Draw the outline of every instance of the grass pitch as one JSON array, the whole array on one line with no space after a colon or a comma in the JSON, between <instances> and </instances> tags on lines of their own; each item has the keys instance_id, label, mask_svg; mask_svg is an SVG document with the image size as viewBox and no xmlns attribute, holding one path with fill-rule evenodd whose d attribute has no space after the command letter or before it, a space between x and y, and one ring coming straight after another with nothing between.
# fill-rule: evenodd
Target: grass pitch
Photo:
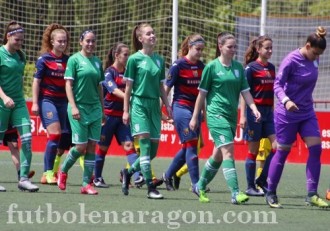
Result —
<instances>
[{"instance_id":1,"label":"grass pitch","mask_svg":"<svg viewBox=\"0 0 330 231\"><path fill-rule=\"evenodd\" d=\"M17 175L8 153L0 153L0 184L6 188L8 192L0 193L0 231L24 230L45 231L53 231L77 230L81 231L102 230L142 230L146 231L171 230L242 230L246 231L267 230L328 230L329 225L330 209L326 210L305 206L304 201L306 192L305 185L305 165L295 164L286 164L278 190L279 199L284 209L271 209L265 203L263 197L251 197L245 205L231 205L230 200L230 194L223 177L221 169L209 186L211 190L209 197L212 203L204 204L200 203L195 195L189 191L190 186L189 175L184 176L181 181L180 189L173 192L167 192L164 185L158 188L164 196L164 200L153 200L147 199L145 185L142 189L132 188L128 197L122 194L119 179L119 171L125 164L125 157L115 157L111 156L106 158L103 174L106 182L111 184L110 189L98 189L99 196L80 195L80 187L82 179L82 171L77 162L69 172L67 189L64 193L55 186L42 185L38 183L43 170L43 155L33 155L32 168L37 172L32 180L38 184L41 189L36 193L20 192L17 188ZM322 169L319 187L320 196L324 198L325 192L329 184L330 168L325 164ZM166 158L154 159L152 165L158 177L166 170L171 160ZM244 166L244 162L236 162L240 186L241 190L245 190L246 184ZM206 160L200 160L200 170Z\"/></svg>"}]
</instances>

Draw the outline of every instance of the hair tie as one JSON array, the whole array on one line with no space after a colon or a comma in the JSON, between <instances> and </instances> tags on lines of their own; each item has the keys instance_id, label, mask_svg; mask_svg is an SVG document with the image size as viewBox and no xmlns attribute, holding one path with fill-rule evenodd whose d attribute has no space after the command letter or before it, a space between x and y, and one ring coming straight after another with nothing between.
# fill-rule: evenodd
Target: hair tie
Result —
<instances>
[{"instance_id":1,"label":"hair tie","mask_svg":"<svg viewBox=\"0 0 330 231\"><path fill-rule=\"evenodd\" d=\"M8 35L12 35L18 33L23 33L24 32L23 28L19 28L17 29L16 29L7 33Z\"/></svg>"}]
</instances>

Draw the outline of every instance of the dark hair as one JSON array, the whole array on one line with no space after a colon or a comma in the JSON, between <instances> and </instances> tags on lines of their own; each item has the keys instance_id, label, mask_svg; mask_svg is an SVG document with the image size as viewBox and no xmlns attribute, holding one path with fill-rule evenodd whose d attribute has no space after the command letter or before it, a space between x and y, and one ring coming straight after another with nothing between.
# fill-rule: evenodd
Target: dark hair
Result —
<instances>
[{"instance_id":1,"label":"dark hair","mask_svg":"<svg viewBox=\"0 0 330 231\"><path fill-rule=\"evenodd\" d=\"M259 52L258 54L257 49L261 48L262 47L264 42L267 41L272 41L272 40L269 36L265 35L261 36L260 36L252 40L249 46L246 51L245 56L245 65L249 64L250 62L255 61L259 56Z\"/></svg>"},{"instance_id":2,"label":"dark hair","mask_svg":"<svg viewBox=\"0 0 330 231\"><path fill-rule=\"evenodd\" d=\"M326 37L325 39L326 33L327 33L325 28L321 26L319 26L316 31L308 36L306 43L310 43L311 47L319 48L323 50L327 49L326 48Z\"/></svg>"},{"instance_id":3,"label":"dark hair","mask_svg":"<svg viewBox=\"0 0 330 231\"><path fill-rule=\"evenodd\" d=\"M219 44L224 45L225 43L228 39L232 39L236 40L236 39L233 34L232 34L228 32L220 32L217 36L216 53L216 58L220 56L221 54L219 47Z\"/></svg>"},{"instance_id":4,"label":"dark hair","mask_svg":"<svg viewBox=\"0 0 330 231\"><path fill-rule=\"evenodd\" d=\"M18 33L24 33L24 30L22 26L15 21L10 21L6 27L3 38L3 42L4 46L8 42L7 35L12 35ZM19 50L17 52L20 57L20 58L23 62L26 59L24 54L23 51Z\"/></svg>"},{"instance_id":5,"label":"dark hair","mask_svg":"<svg viewBox=\"0 0 330 231\"><path fill-rule=\"evenodd\" d=\"M106 60L104 65L104 69L108 68L110 66L115 62L115 55L116 53L120 53L121 52L123 48L128 48L128 45L118 42L120 43L116 43L109 51L107 55Z\"/></svg>"},{"instance_id":6,"label":"dark hair","mask_svg":"<svg viewBox=\"0 0 330 231\"><path fill-rule=\"evenodd\" d=\"M83 31L80 36L80 41L83 41L86 35L86 34L91 33L93 33L95 36L95 32L94 31L90 29L87 29Z\"/></svg>"},{"instance_id":7,"label":"dark hair","mask_svg":"<svg viewBox=\"0 0 330 231\"><path fill-rule=\"evenodd\" d=\"M179 53L179 57L182 57L187 55L189 51L189 48L194 45L201 43L205 44L205 41L203 37L199 34L192 34L188 36L187 36L181 44L181 47Z\"/></svg>"},{"instance_id":8,"label":"dark hair","mask_svg":"<svg viewBox=\"0 0 330 231\"><path fill-rule=\"evenodd\" d=\"M47 27L44 32L42 38L42 43L41 47L40 54L43 54L49 52L53 49L53 45L51 44L51 40L53 40L55 34L59 32L61 33L65 33L67 38L67 45L65 50L64 53L67 54L69 50L70 37L69 33L65 27L57 23L53 23L48 26Z\"/></svg>"},{"instance_id":9,"label":"dark hair","mask_svg":"<svg viewBox=\"0 0 330 231\"><path fill-rule=\"evenodd\" d=\"M138 38L142 35L142 33L141 29L144 27L151 27L150 24L146 23L142 23L138 25L137 25L133 28L132 35L132 46L135 52L136 51L141 50L143 46L142 47L142 43L139 40Z\"/></svg>"}]
</instances>

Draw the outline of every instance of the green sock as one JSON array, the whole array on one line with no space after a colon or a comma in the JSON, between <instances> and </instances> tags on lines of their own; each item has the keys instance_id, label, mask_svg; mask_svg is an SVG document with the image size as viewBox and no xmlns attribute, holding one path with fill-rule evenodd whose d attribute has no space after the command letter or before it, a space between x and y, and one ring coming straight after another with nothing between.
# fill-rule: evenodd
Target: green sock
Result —
<instances>
[{"instance_id":1,"label":"green sock","mask_svg":"<svg viewBox=\"0 0 330 231\"><path fill-rule=\"evenodd\" d=\"M83 186L85 186L89 184L94 170L95 164L95 154L87 153L85 154L84 163L83 180Z\"/></svg>"},{"instance_id":2,"label":"green sock","mask_svg":"<svg viewBox=\"0 0 330 231\"><path fill-rule=\"evenodd\" d=\"M217 162L211 157L210 157L204 166L199 180L197 184L199 189L204 190L206 189L207 184L211 182L217 173L221 165L221 162Z\"/></svg>"},{"instance_id":3,"label":"green sock","mask_svg":"<svg viewBox=\"0 0 330 231\"><path fill-rule=\"evenodd\" d=\"M69 152L65 160L64 161L62 166L61 169L62 172L67 173L70 168L74 165L77 160L81 155L77 150L75 147L72 147Z\"/></svg>"},{"instance_id":4,"label":"green sock","mask_svg":"<svg viewBox=\"0 0 330 231\"><path fill-rule=\"evenodd\" d=\"M150 158L151 160L155 158L157 154L159 144L158 140L157 142L150 142Z\"/></svg>"},{"instance_id":5,"label":"green sock","mask_svg":"<svg viewBox=\"0 0 330 231\"><path fill-rule=\"evenodd\" d=\"M61 157L62 156L56 155L56 157L54 161L53 172L58 172L59 167L61 162Z\"/></svg>"},{"instance_id":6,"label":"green sock","mask_svg":"<svg viewBox=\"0 0 330 231\"><path fill-rule=\"evenodd\" d=\"M140 161L140 165L141 171L145 179L147 184L149 183L148 187L150 185L152 181L151 182L152 176L150 162L150 146L151 146L149 138L143 138L139 140L140 148L140 158L139 156Z\"/></svg>"},{"instance_id":7,"label":"green sock","mask_svg":"<svg viewBox=\"0 0 330 231\"><path fill-rule=\"evenodd\" d=\"M235 163L233 159L226 159L228 160L223 160L223 171L224 177L229 188L232 194L237 193L239 190L238 184L237 173L235 167Z\"/></svg>"},{"instance_id":8,"label":"green sock","mask_svg":"<svg viewBox=\"0 0 330 231\"><path fill-rule=\"evenodd\" d=\"M32 157L31 145L31 141L32 135L30 131L30 126L20 126L22 127L17 127L17 129L20 135L21 141L20 160L20 177L28 179L28 176L30 169Z\"/></svg>"}]
</instances>

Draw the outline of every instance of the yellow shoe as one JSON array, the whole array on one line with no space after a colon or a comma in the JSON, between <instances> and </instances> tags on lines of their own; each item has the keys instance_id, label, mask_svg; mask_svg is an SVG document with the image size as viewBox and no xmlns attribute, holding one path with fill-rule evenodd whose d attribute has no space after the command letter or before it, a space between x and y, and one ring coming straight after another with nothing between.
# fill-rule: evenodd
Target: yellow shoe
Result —
<instances>
[{"instance_id":1,"label":"yellow shoe","mask_svg":"<svg viewBox=\"0 0 330 231\"><path fill-rule=\"evenodd\" d=\"M54 175L53 171L47 171L46 174L46 183L50 185L56 185L57 183L57 181Z\"/></svg>"},{"instance_id":2,"label":"yellow shoe","mask_svg":"<svg viewBox=\"0 0 330 231\"><path fill-rule=\"evenodd\" d=\"M311 197L307 196L305 201L306 205L311 206L315 206L321 208L328 208L329 206L329 204L318 196L319 195L315 195Z\"/></svg>"}]
</instances>

